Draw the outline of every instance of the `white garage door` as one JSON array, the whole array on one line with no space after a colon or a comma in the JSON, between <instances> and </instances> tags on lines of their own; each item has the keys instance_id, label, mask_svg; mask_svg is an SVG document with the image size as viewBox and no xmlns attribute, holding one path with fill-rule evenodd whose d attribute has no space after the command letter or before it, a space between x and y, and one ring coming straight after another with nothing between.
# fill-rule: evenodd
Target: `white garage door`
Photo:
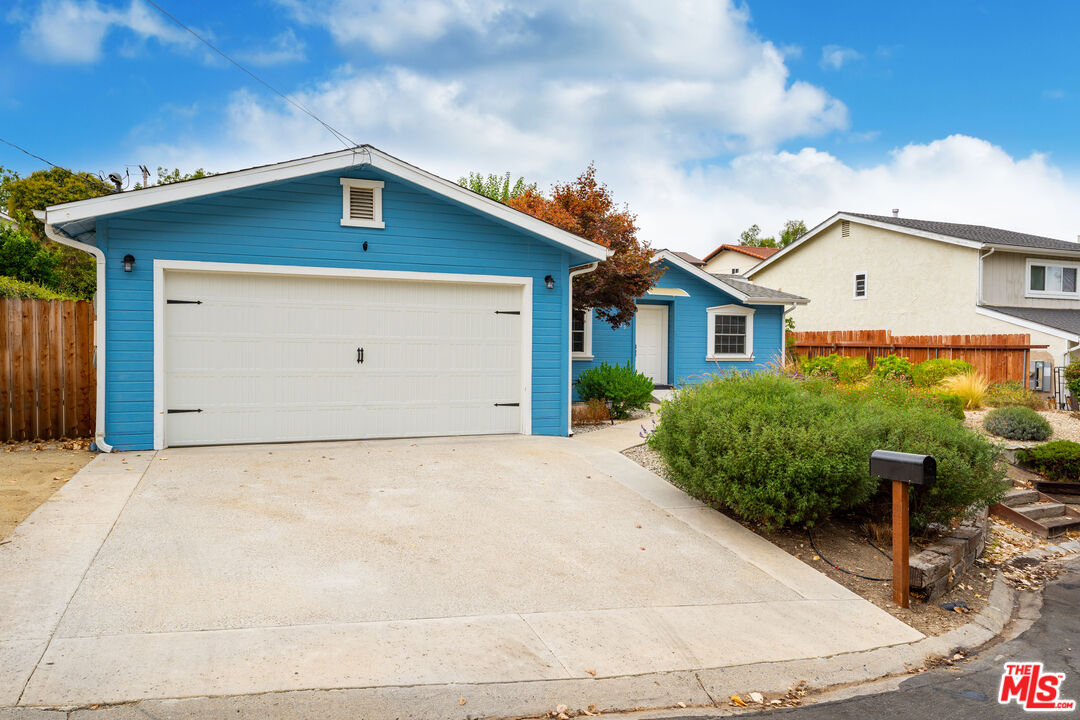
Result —
<instances>
[{"instance_id":1,"label":"white garage door","mask_svg":"<svg viewBox=\"0 0 1080 720\"><path fill-rule=\"evenodd\" d=\"M164 272L164 368L165 444L184 445L472 434L516 433L522 430L521 286L491 284L169 271Z\"/></svg>"}]
</instances>

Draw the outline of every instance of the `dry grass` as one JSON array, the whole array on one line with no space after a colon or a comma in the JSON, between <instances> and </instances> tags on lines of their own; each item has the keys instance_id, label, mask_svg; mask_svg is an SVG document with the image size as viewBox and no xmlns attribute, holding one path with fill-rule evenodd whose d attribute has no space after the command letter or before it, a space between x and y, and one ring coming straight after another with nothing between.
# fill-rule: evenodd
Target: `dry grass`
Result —
<instances>
[{"instance_id":1,"label":"dry grass","mask_svg":"<svg viewBox=\"0 0 1080 720\"><path fill-rule=\"evenodd\" d=\"M977 372L972 372L947 378L941 382L941 386L950 392L959 396L963 402L965 410L977 410L983 407L987 397L989 385L985 378Z\"/></svg>"},{"instance_id":2,"label":"dry grass","mask_svg":"<svg viewBox=\"0 0 1080 720\"><path fill-rule=\"evenodd\" d=\"M588 401L584 404L575 404L572 409L572 425L594 425L606 423L610 422L610 417L609 412L604 401L595 398Z\"/></svg>"}]
</instances>

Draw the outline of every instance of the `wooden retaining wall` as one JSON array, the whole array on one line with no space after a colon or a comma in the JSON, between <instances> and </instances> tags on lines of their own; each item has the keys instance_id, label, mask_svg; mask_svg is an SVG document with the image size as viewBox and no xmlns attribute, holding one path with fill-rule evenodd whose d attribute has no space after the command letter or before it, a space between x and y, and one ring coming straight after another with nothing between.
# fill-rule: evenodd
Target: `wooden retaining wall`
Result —
<instances>
[{"instance_id":1,"label":"wooden retaining wall","mask_svg":"<svg viewBox=\"0 0 1080 720\"><path fill-rule=\"evenodd\" d=\"M94 315L92 303L84 301L53 301L0 298L0 441L70 438L92 436L94 431L96 391L93 352Z\"/></svg>"}]
</instances>

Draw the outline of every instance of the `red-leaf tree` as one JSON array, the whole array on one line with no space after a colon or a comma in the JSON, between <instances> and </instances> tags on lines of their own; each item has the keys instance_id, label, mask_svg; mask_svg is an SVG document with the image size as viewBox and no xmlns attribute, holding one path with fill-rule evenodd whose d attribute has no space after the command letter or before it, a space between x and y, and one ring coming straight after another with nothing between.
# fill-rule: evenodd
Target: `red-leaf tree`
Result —
<instances>
[{"instance_id":1,"label":"red-leaf tree","mask_svg":"<svg viewBox=\"0 0 1080 720\"><path fill-rule=\"evenodd\" d=\"M553 186L550 195L545 195L532 186L517 196L504 200L507 205L613 250L613 255L600 263L594 272L577 276L574 280L573 303L575 309L593 308L595 314L615 328L629 324L636 313L636 299L644 295L662 273L662 269L649 264L652 251L647 242L638 239L635 215L625 206L618 206L606 185L597 181L595 167L591 164L575 181Z\"/></svg>"}]
</instances>

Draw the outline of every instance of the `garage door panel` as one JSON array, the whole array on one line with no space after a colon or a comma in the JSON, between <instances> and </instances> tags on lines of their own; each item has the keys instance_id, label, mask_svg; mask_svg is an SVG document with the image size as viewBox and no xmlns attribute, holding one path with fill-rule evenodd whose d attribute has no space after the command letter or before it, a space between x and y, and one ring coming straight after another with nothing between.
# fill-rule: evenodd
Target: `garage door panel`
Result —
<instances>
[{"instance_id":1,"label":"garage door panel","mask_svg":"<svg viewBox=\"0 0 1080 720\"><path fill-rule=\"evenodd\" d=\"M200 413L167 415L165 440L169 445L459 434L520 432L521 421L518 407L495 407L495 403L521 402L521 315L495 313L521 310L521 286L508 285L204 273L170 271L165 274L165 297L202 301L200 305L183 304L165 305L165 401L169 409L201 409ZM364 348L364 363L356 362L359 347Z\"/></svg>"}]
</instances>

